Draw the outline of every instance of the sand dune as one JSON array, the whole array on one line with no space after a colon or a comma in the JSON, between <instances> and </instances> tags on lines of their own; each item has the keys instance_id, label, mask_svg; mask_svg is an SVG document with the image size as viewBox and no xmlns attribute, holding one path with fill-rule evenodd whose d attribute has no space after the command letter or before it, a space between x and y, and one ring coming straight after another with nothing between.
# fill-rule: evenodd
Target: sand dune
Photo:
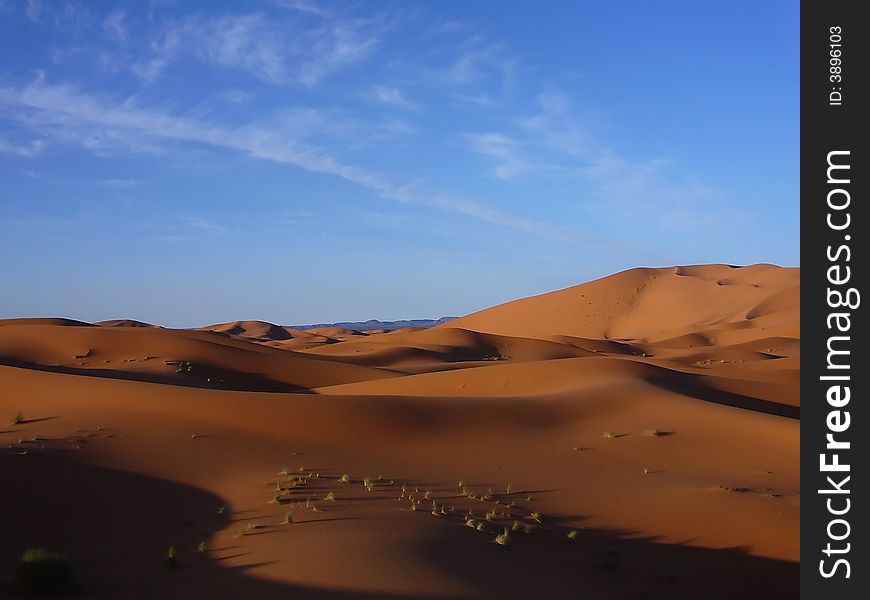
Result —
<instances>
[{"instance_id":1,"label":"sand dune","mask_svg":"<svg viewBox=\"0 0 870 600\"><path fill-rule=\"evenodd\" d=\"M631 270L564 290L508 303L455 320L447 325L476 331L523 337L547 337L557 335L568 335L598 339L614 339L654 341L757 319L767 311L787 313L789 332L797 333L799 306L799 270L760 265L739 268L722 265L698 266ZM761 329L763 325L751 324L754 329Z\"/></svg>"},{"instance_id":2,"label":"sand dune","mask_svg":"<svg viewBox=\"0 0 870 600\"><path fill-rule=\"evenodd\" d=\"M44 545L69 554L87 597L380 599L455 598L775 598L796 596L799 549L799 270L770 266L707 265L664 269L637 269L557 292L511 302L431 328L380 332L325 328L301 331L261 321L239 321L190 330L165 329L126 319L92 324L64 319L0 320L0 417L24 413L17 423L0 427L0 466L17 491L0 499L4 513L15 517L0 543L0 583L12 579L15 559L26 546ZM170 544L177 548L179 569L166 569L164 557ZM509 531L507 548L493 541L506 527ZM294 523L281 524L289 510Z\"/></svg>"},{"instance_id":3,"label":"sand dune","mask_svg":"<svg viewBox=\"0 0 870 600\"><path fill-rule=\"evenodd\" d=\"M293 350L300 350L369 335L369 334L350 329L339 327L312 328L303 330L286 327L263 321L237 321L206 326L198 329L200 331L210 331L225 334L240 339L278 348Z\"/></svg>"},{"instance_id":4,"label":"sand dune","mask_svg":"<svg viewBox=\"0 0 870 600\"><path fill-rule=\"evenodd\" d=\"M519 338L482 333L450 327L409 331L399 331L386 335L380 335L348 340L343 343L310 348L307 353L322 356L344 357L356 363L401 368L407 365L431 364L439 367L447 363L474 361L486 361L491 362L541 360L582 356L593 356L594 352L577 345L537 339Z\"/></svg>"},{"instance_id":5,"label":"sand dune","mask_svg":"<svg viewBox=\"0 0 870 600\"><path fill-rule=\"evenodd\" d=\"M286 340L294 337L286 328L270 323L262 321L248 320L212 325L200 328L203 331L213 331L217 332L249 339L253 341L267 341Z\"/></svg>"},{"instance_id":6,"label":"sand dune","mask_svg":"<svg viewBox=\"0 0 870 600\"><path fill-rule=\"evenodd\" d=\"M341 381L347 382L394 376L391 371L355 365L268 347L216 332L132 327L107 327L46 323L41 320L24 323L9 323L0 328L0 363L67 373L140 380L219 389L242 389L268 391L301 391Z\"/></svg>"}]
</instances>

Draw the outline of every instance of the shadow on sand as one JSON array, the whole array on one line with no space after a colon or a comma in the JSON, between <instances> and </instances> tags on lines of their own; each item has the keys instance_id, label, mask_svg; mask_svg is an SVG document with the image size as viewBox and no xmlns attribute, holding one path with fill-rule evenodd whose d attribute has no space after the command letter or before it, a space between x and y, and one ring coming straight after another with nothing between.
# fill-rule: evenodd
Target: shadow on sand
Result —
<instances>
[{"instance_id":1,"label":"shadow on sand","mask_svg":"<svg viewBox=\"0 0 870 600\"><path fill-rule=\"evenodd\" d=\"M425 589L410 595L394 595L308 587L263 580L246 573L261 562L233 568L196 551L197 543L210 542L211 532L229 526L230 515L217 512L227 501L197 488L80 462L64 451L33 452L23 456L5 449L0 450L0 471L4 478L4 492L0 498L0 517L3 534L0 540L0 596L14 595L13 579L17 559L26 548L46 547L66 554L75 566L80 583L80 597L123 598L231 598L333 600L415 599L430 596ZM713 550L694 547L688 543L668 544L622 532L582 529L573 541L567 538L567 529L554 520L531 534L517 533L508 548L489 542L490 538L467 527L446 522L439 537L422 540L415 550L421 558L451 581L462 583L471 592L465 597L503 599L514 598L793 598L798 594L798 564L753 556L743 548ZM173 571L165 567L165 556L170 544L179 549L179 567Z\"/></svg>"},{"instance_id":2,"label":"shadow on sand","mask_svg":"<svg viewBox=\"0 0 870 600\"><path fill-rule=\"evenodd\" d=\"M242 391L310 393L309 389L269 378L259 374L230 370L206 363L198 363L196 375L177 375L152 373L120 369L90 368L61 365L51 366L25 362L0 357L0 365L46 372L163 384L186 387ZM34 422L32 419L25 422Z\"/></svg>"}]
</instances>

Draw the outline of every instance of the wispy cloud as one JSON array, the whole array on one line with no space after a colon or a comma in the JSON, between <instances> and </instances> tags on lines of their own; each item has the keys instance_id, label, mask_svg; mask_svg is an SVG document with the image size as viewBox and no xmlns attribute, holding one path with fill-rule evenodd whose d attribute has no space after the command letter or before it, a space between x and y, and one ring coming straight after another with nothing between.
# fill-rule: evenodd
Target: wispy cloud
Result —
<instances>
[{"instance_id":1,"label":"wispy cloud","mask_svg":"<svg viewBox=\"0 0 870 600\"><path fill-rule=\"evenodd\" d=\"M131 66L132 71L146 82L151 82L157 79L171 62L176 59L182 47L182 38L180 30L174 27L165 31L157 38L150 41L150 52L148 56L134 62Z\"/></svg>"},{"instance_id":2,"label":"wispy cloud","mask_svg":"<svg viewBox=\"0 0 870 600\"><path fill-rule=\"evenodd\" d=\"M240 152L252 157L340 178L375 192L385 199L449 211L521 231L565 239L576 238L577 232L571 229L508 213L473 200L452 196L422 192L411 185L396 181L383 174L343 162L318 148L287 137L273 128L251 125L235 128L228 128L139 106L133 98L117 103L81 92L69 85L50 85L40 79L22 88L0 87L0 105L5 105L9 111L27 112L26 125L48 132L56 132L61 140L87 147L93 136L103 134L124 149L146 146L152 141L193 144Z\"/></svg>"},{"instance_id":3,"label":"wispy cloud","mask_svg":"<svg viewBox=\"0 0 870 600\"><path fill-rule=\"evenodd\" d=\"M380 85L373 87L371 96L376 100L391 107L406 110L412 110L419 107L415 104L407 99L399 88L388 86Z\"/></svg>"},{"instance_id":4,"label":"wispy cloud","mask_svg":"<svg viewBox=\"0 0 870 600\"><path fill-rule=\"evenodd\" d=\"M51 24L60 29L68 31L80 31L92 21L92 14L88 6L81 4L72 0L68 0L62 4L58 2L46 4L43 0L27 0L24 11L28 19L34 23L40 24L45 23Z\"/></svg>"},{"instance_id":5,"label":"wispy cloud","mask_svg":"<svg viewBox=\"0 0 870 600\"><path fill-rule=\"evenodd\" d=\"M0 154L5 154L27 158L32 158L40 154L45 145L44 140L34 140L23 144L10 142L0 137Z\"/></svg>"},{"instance_id":6,"label":"wispy cloud","mask_svg":"<svg viewBox=\"0 0 870 600\"><path fill-rule=\"evenodd\" d=\"M482 108L491 108L496 106L496 102L488 95L483 93L477 94L468 94L456 93L452 96L458 103L476 106Z\"/></svg>"},{"instance_id":7,"label":"wispy cloud","mask_svg":"<svg viewBox=\"0 0 870 600\"><path fill-rule=\"evenodd\" d=\"M309 2L304 0L282 0L277 3L281 7L323 18L330 18L333 16L333 12L313 2Z\"/></svg>"},{"instance_id":8,"label":"wispy cloud","mask_svg":"<svg viewBox=\"0 0 870 600\"><path fill-rule=\"evenodd\" d=\"M172 63L184 57L191 57L216 66L245 72L262 81L274 84L295 83L311 87L338 71L367 59L389 27L388 22L375 19L332 17L326 12L309 7L305 12L316 16L318 23L314 26L301 24L294 20L282 20L260 12L207 17L192 16L169 23L151 39L149 54L136 61L134 71L147 81L154 81ZM302 3L297 3L296 9L301 10Z\"/></svg>"},{"instance_id":9,"label":"wispy cloud","mask_svg":"<svg viewBox=\"0 0 870 600\"><path fill-rule=\"evenodd\" d=\"M251 92L241 89L229 89L217 94L221 99L234 104L241 104L250 100L254 96Z\"/></svg>"},{"instance_id":10,"label":"wispy cloud","mask_svg":"<svg viewBox=\"0 0 870 600\"><path fill-rule=\"evenodd\" d=\"M528 233L542 235L554 239L566 241L582 241L585 237L573 227L553 224L548 222L508 213L466 198L455 196L437 194L430 199L429 204L440 208Z\"/></svg>"},{"instance_id":11,"label":"wispy cloud","mask_svg":"<svg viewBox=\"0 0 870 600\"><path fill-rule=\"evenodd\" d=\"M207 60L224 67L238 69L248 72L258 78L273 82L284 82L288 76L287 69L288 49L285 42L286 38L273 29L272 23L263 14L251 14L239 16L224 16L199 23L195 22L185 26L185 32L190 40L195 46L195 51Z\"/></svg>"},{"instance_id":12,"label":"wispy cloud","mask_svg":"<svg viewBox=\"0 0 870 600\"><path fill-rule=\"evenodd\" d=\"M520 128L532 136L539 143L561 152L572 155L580 155L589 152L589 134L584 127L580 125L571 110L571 102L564 94L550 92L539 95L537 99L539 110L530 116L524 117L519 119Z\"/></svg>"},{"instance_id":13,"label":"wispy cloud","mask_svg":"<svg viewBox=\"0 0 870 600\"><path fill-rule=\"evenodd\" d=\"M308 222L314 215L310 211L300 210L283 209L276 215L269 217L268 222L279 225L299 225Z\"/></svg>"},{"instance_id":14,"label":"wispy cloud","mask_svg":"<svg viewBox=\"0 0 870 600\"><path fill-rule=\"evenodd\" d=\"M315 33L311 52L298 71L298 80L305 85L313 86L333 72L362 61L369 55L380 42L380 36L384 31L380 24L365 24L353 21L336 23L321 29Z\"/></svg>"},{"instance_id":15,"label":"wispy cloud","mask_svg":"<svg viewBox=\"0 0 870 600\"><path fill-rule=\"evenodd\" d=\"M31 21L35 22L39 22L41 18L42 12L42 4L41 0L27 0L27 6L25 10L26 15Z\"/></svg>"},{"instance_id":16,"label":"wispy cloud","mask_svg":"<svg viewBox=\"0 0 870 600\"><path fill-rule=\"evenodd\" d=\"M641 215L645 218L655 218L662 227L673 228L688 224L716 224L722 211L714 210L723 197L722 191L702 184L690 177L675 175L672 171L678 166L671 160L659 158L642 161L632 161L611 152L604 152L581 167L580 172L583 177L594 183L598 191L596 195L588 200L587 205L592 210L615 211L626 216L636 216Z\"/></svg>"},{"instance_id":17,"label":"wispy cloud","mask_svg":"<svg viewBox=\"0 0 870 600\"><path fill-rule=\"evenodd\" d=\"M406 136L417 132L417 128L412 124L405 120L398 118L389 116L384 118L378 123L377 132L379 139L389 138L393 138L397 136Z\"/></svg>"},{"instance_id":18,"label":"wispy cloud","mask_svg":"<svg viewBox=\"0 0 870 600\"><path fill-rule=\"evenodd\" d=\"M119 190L126 189L138 186L142 184L142 181L137 179L104 179L96 181L97 185L115 190Z\"/></svg>"},{"instance_id":19,"label":"wispy cloud","mask_svg":"<svg viewBox=\"0 0 870 600\"><path fill-rule=\"evenodd\" d=\"M503 44L491 43L481 36L471 36L461 43L457 52L446 66L429 70L426 75L435 85L451 88L467 89L485 85L500 88L510 87L516 79L519 65L516 59L509 54Z\"/></svg>"},{"instance_id":20,"label":"wispy cloud","mask_svg":"<svg viewBox=\"0 0 870 600\"><path fill-rule=\"evenodd\" d=\"M520 156L519 144L516 140L502 133L482 133L468 135L473 150L478 153L495 159L497 163L493 171L494 175L501 179L509 179L530 171L533 167L527 160Z\"/></svg>"},{"instance_id":21,"label":"wispy cloud","mask_svg":"<svg viewBox=\"0 0 870 600\"><path fill-rule=\"evenodd\" d=\"M107 37L112 40L118 42L125 42L127 39L126 16L126 12L121 10L116 10L108 15L103 21L102 26Z\"/></svg>"},{"instance_id":22,"label":"wispy cloud","mask_svg":"<svg viewBox=\"0 0 870 600\"><path fill-rule=\"evenodd\" d=\"M191 215L179 215L179 219L188 226L194 229L201 230L212 233L221 234L225 234L230 232L230 229L222 225L199 216Z\"/></svg>"}]
</instances>

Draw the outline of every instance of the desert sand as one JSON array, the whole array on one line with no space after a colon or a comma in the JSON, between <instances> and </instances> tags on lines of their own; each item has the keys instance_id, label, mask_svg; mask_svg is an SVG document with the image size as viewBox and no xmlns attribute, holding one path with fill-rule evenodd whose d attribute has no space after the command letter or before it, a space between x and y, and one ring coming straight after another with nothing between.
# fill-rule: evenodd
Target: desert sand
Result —
<instances>
[{"instance_id":1,"label":"desert sand","mask_svg":"<svg viewBox=\"0 0 870 600\"><path fill-rule=\"evenodd\" d=\"M589 598L797 598L799 547L799 268L705 265L627 271L577 286L496 306L429 329L365 332L339 328L296 330L260 321L240 321L183 331L127 319L90 323L58 318L0 320L0 467L1 475L0 594L12 594L17 559L26 548L43 547L66 554L76 570L81 596L107 598ZM166 565L170 545L177 551L177 568Z\"/></svg>"}]
</instances>

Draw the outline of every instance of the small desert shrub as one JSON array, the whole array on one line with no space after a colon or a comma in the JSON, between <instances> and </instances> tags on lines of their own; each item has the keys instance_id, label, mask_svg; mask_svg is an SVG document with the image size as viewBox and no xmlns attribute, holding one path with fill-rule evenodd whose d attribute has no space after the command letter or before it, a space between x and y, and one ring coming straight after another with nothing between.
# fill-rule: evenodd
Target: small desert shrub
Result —
<instances>
[{"instance_id":1,"label":"small desert shrub","mask_svg":"<svg viewBox=\"0 0 870 600\"><path fill-rule=\"evenodd\" d=\"M576 540L578 535L578 531L576 530L570 530L567 534L567 538L572 541Z\"/></svg>"},{"instance_id":2,"label":"small desert shrub","mask_svg":"<svg viewBox=\"0 0 870 600\"><path fill-rule=\"evenodd\" d=\"M292 513L289 509L284 516L283 524L290 524L294 523Z\"/></svg>"},{"instance_id":3,"label":"small desert shrub","mask_svg":"<svg viewBox=\"0 0 870 600\"><path fill-rule=\"evenodd\" d=\"M536 522L541 523L543 519L543 518L540 512L533 512L530 514L530 518Z\"/></svg>"},{"instance_id":4,"label":"small desert shrub","mask_svg":"<svg viewBox=\"0 0 870 600\"><path fill-rule=\"evenodd\" d=\"M170 546L167 551L166 559L166 563L167 567L172 568L177 568L177 552L175 546Z\"/></svg>"},{"instance_id":5,"label":"small desert shrub","mask_svg":"<svg viewBox=\"0 0 870 600\"><path fill-rule=\"evenodd\" d=\"M64 555L55 553L42 548L26 550L19 561L16 579L18 587L21 591L30 594L40 594L63 593L74 591L75 579L72 565Z\"/></svg>"},{"instance_id":6,"label":"small desert shrub","mask_svg":"<svg viewBox=\"0 0 870 600\"><path fill-rule=\"evenodd\" d=\"M519 531L522 527L519 521L515 520L514 519L512 527L512 531Z\"/></svg>"},{"instance_id":7,"label":"small desert shrub","mask_svg":"<svg viewBox=\"0 0 870 600\"><path fill-rule=\"evenodd\" d=\"M486 524L485 521L482 521L478 522L476 527L477 531L482 532L484 532Z\"/></svg>"},{"instance_id":8,"label":"small desert shrub","mask_svg":"<svg viewBox=\"0 0 870 600\"><path fill-rule=\"evenodd\" d=\"M11 423L11 425L17 425L23 423L25 419L23 413L21 412L17 412L13 417Z\"/></svg>"},{"instance_id":9,"label":"small desert shrub","mask_svg":"<svg viewBox=\"0 0 870 600\"><path fill-rule=\"evenodd\" d=\"M657 429L651 429L644 432L644 435L654 437L660 437L666 434L665 433L665 432Z\"/></svg>"},{"instance_id":10,"label":"small desert shrub","mask_svg":"<svg viewBox=\"0 0 870 600\"><path fill-rule=\"evenodd\" d=\"M467 518L465 524L468 527L472 528L476 528L477 526L477 522L475 519L471 518Z\"/></svg>"},{"instance_id":11,"label":"small desert shrub","mask_svg":"<svg viewBox=\"0 0 870 600\"><path fill-rule=\"evenodd\" d=\"M606 431L602 436L608 439L615 439L616 437L616 433L612 431Z\"/></svg>"},{"instance_id":12,"label":"small desert shrub","mask_svg":"<svg viewBox=\"0 0 870 600\"><path fill-rule=\"evenodd\" d=\"M502 546L506 546L510 544L510 532L508 528L504 526L503 533L496 536L495 542Z\"/></svg>"},{"instance_id":13,"label":"small desert shrub","mask_svg":"<svg viewBox=\"0 0 870 600\"><path fill-rule=\"evenodd\" d=\"M334 492L330 491L325 495L324 499L325 501L329 501L333 502L336 500L336 496Z\"/></svg>"},{"instance_id":14,"label":"small desert shrub","mask_svg":"<svg viewBox=\"0 0 870 600\"><path fill-rule=\"evenodd\" d=\"M248 523L245 527L241 528L237 531L237 537L242 537L247 535L254 530L264 526L258 524L252 523Z\"/></svg>"},{"instance_id":15,"label":"small desert shrub","mask_svg":"<svg viewBox=\"0 0 870 600\"><path fill-rule=\"evenodd\" d=\"M350 483L351 481L349 474L345 473L344 475L343 473L339 479L340 483Z\"/></svg>"},{"instance_id":16,"label":"small desert shrub","mask_svg":"<svg viewBox=\"0 0 870 600\"><path fill-rule=\"evenodd\" d=\"M197 552L201 553L205 553L207 548L206 542L202 541L204 542L200 542L197 546Z\"/></svg>"}]
</instances>

